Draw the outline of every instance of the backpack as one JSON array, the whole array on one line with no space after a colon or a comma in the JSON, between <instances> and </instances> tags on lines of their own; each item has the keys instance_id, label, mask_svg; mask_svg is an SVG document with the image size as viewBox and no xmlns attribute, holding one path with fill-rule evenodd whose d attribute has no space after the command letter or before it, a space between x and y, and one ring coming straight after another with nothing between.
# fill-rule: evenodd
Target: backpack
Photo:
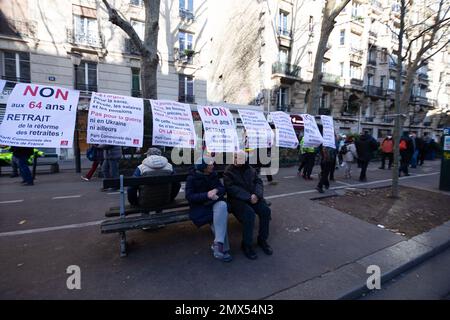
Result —
<instances>
[{"instance_id":1,"label":"backpack","mask_svg":"<svg viewBox=\"0 0 450 320\"><path fill-rule=\"evenodd\" d=\"M87 159L91 161L94 161L96 157L96 148L93 146L92 146L87 150L86 155Z\"/></svg>"},{"instance_id":2,"label":"backpack","mask_svg":"<svg viewBox=\"0 0 450 320\"><path fill-rule=\"evenodd\" d=\"M405 140L401 140L399 146L400 151L403 151L407 149L407 144Z\"/></svg>"},{"instance_id":3,"label":"backpack","mask_svg":"<svg viewBox=\"0 0 450 320\"><path fill-rule=\"evenodd\" d=\"M344 155L345 154L348 152L347 146L345 145L344 144L341 148L340 153Z\"/></svg>"}]
</instances>

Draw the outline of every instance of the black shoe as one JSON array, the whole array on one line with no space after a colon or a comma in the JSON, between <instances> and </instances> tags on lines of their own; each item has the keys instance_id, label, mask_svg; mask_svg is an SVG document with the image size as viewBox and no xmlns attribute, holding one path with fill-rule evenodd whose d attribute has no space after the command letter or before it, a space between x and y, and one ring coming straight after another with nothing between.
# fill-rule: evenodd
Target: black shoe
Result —
<instances>
[{"instance_id":1,"label":"black shoe","mask_svg":"<svg viewBox=\"0 0 450 320\"><path fill-rule=\"evenodd\" d=\"M257 259L257 255L255 251L253 250L251 246L248 246L242 245L242 249L244 254L248 259L253 260Z\"/></svg>"},{"instance_id":2,"label":"black shoe","mask_svg":"<svg viewBox=\"0 0 450 320\"><path fill-rule=\"evenodd\" d=\"M318 187L314 188L320 193L324 193L324 190L322 188Z\"/></svg>"},{"instance_id":3,"label":"black shoe","mask_svg":"<svg viewBox=\"0 0 450 320\"><path fill-rule=\"evenodd\" d=\"M32 182L27 182L29 183L24 183L23 186L32 186L35 184Z\"/></svg>"},{"instance_id":4,"label":"black shoe","mask_svg":"<svg viewBox=\"0 0 450 320\"><path fill-rule=\"evenodd\" d=\"M262 248L263 252L267 255L271 255L273 254L273 250L267 242L268 241L262 240L258 240L257 244Z\"/></svg>"},{"instance_id":5,"label":"black shoe","mask_svg":"<svg viewBox=\"0 0 450 320\"><path fill-rule=\"evenodd\" d=\"M326 190L328 190L330 186L328 185L326 185L324 186Z\"/></svg>"},{"instance_id":6,"label":"black shoe","mask_svg":"<svg viewBox=\"0 0 450 320\"><path fill-rule=\"evenodd\" d=\"M386 168L382 167L377 168L380 169L384 170Z\"/></svg>"}]
</instances>

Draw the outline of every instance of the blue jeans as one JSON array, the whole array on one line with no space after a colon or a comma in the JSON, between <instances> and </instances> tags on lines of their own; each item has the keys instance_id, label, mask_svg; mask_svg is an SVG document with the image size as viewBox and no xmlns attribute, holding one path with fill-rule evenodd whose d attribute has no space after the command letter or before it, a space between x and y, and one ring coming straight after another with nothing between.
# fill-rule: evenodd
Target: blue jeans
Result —
<instances>
[{"instance_id":1,"label":"blue jeans","mask_svg":"<svg viewBox=\"0 0 450 320\"><path fill-rule=\"evenodd\" d=\"M419 150L416 150L413 155L411 159L410 164L412 168L416 168L417 167L417 163L419 152Z\"/></svg>"},{"instance_id":2,"label":"blue jeans","mask_svg":"<svg viewBox=\"0 0 450 320\"><path fill-rule=\"evenodd\" d=\"M215 236L214 242L218 242L223 244L223 250L228 252L230 248L227 234L228 214L227 206L226 202L222 201L217 201L213 206L213 223L211 226L212 231Z\"/></svg>"},{"instance_id":3,"label":"blue jeans","mask_svg":"<svg viewBox=\"0 0 450 320\"><path fill-rule=\"evenodd\" d=\"M118 165L119 160L113 160L109 159L107 160L105 159L102 166L102 170L104 175L104 178L118 178L119 176L119 163Z\"/></svg>"},{"instance_id":4,"label":"blue jeans","mask_svg":"<svg viewBox=\"0 0 450 320\"><path fill-rule=\"evenodd\" d=\"M29 183L33 183L33 178L30 170L29 169L27 162L27 157L18 157L14 156L13 159L19 169L20 173L21 176L24 182Z\"/></svg>"}]
</instances>

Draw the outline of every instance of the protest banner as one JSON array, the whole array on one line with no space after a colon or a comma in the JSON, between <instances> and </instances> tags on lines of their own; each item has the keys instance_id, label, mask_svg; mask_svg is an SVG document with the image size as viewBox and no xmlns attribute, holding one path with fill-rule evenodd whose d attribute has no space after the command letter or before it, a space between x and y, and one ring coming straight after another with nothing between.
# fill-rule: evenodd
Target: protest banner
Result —
<instances>
[{"instance_id":1,"label":"protest banner","mask_svg":"<svg viewBox=\"0 0 450 320\"><path fill-rule=\"evenodd\" d=\"M324 146L336 149L335 135L334 131L334 127L333 118L330 116L325 115L321 115L321 120L323 128L323 144Z\"/></svg>"},{"instance_id":2,"label":"protest banner","mask_svg":"<svg viewBox=\"0 0 450 320\"><path fill-rule=\"evenodd\" d=\"M190 105L177 102L162 100L150 100L152 109L153 123L152 145L156 145L172 147L187 148L194 148L196 144L196 137Z\"/></svg>"},{"instance_id":3,"label":"protest banner","mask_svg":"<svg viewBox=\"0 0 450 320\"><path fill-rule=\"evenodd\" d=\"M238 109L239 114L246 131L246 133L248 140L248 148L268 148L272 147L273 141L273 133L263 113L263 112L252 110Z\"/></svg>"},{"instance_id":4,"label":"protest banner","mask_svg":"<svg viewBox=\"0 0 450 320\"><path fill-rule=\"evenodd\" d=\"M143 143L143 100L139 98L109 94L97 93L93 92L90 103L88 119L87 134L87 143L92 144L101 144L136 147L142 147Z\"/></svg>"},{"instance_id":5,"label":"protest banner","mask_svg":"<svg viewBox=\"0 0 450 320\"><path fill-rule=\"evenodd\" d=\"M270 112L271 117L276 128L276 145L279 147L293 148L293 149L297 148L298 144L298 139L294 130L291 119L289 115L281 111L276 111L274 112Z\"/></svg>"},{"instance_id":6,"label":"protest banner","mask_svg":"<svg viewBox=\"0 0 450 320\"><path fill-rule=\"evenodd\" d=\"M304 128L304 147L316 147L320 146L323 142L323 138L322 135L321 135L314 117L308 114L301 114L302 120L303 118Z\"/></svg>"},{"instance_id":7,"label":"protest banner","mask_svg":"<svg viewBox=\"0 0 450 320\"><path fill-rule=\"evenodd\" d=\"M202 120L204 131L204 138L206 143L206 147L209 152L236 152L238 149L238 138L234 121L231 113L228 108L220 106L198 106L198 112Z\"/></svg>"},{"instance_id":8,"label":"protest banner","mask_svg":"<svg viewBox=\"0 0 450 320\"><path fill-rule=\"evenodd\" d=\"M0 144L4 145L30 147L71 148L73 143L73 138L75 126L77 106L79 97L79 91L69 89L60 87L23 83L17 83L9 97L3 121L0 127Z\"/></svg>"}]
</instances>

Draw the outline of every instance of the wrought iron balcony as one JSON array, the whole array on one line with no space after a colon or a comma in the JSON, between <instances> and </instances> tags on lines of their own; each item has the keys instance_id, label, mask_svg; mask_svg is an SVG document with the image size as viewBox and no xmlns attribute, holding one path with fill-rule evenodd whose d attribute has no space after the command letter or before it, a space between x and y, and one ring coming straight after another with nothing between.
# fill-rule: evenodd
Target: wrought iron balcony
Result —
<instances>
[{"instance_id":1,"label":"wrought iron balcony","mask_svg":"<svg viewBox=\"0 0 450 320\"><path fill-rule=\"evenodd\" d=\"M375 118L374 116L369 116L367 117L368 116L364 117L364 121L367 122L373 122Z\"/></svg>"},{"instance_id":2,"label":"wrought iron balcony","mask_svg":"<svg viewBox=\"0 0 450 320\"><path fill-rule=\"evenodd\" d=\"M190 20L194 20L195 17L193 12L189 10L179 8L179 16L183 19Z\"/></svg>"},{"instance_id":3,"label":"wrought iron balcony","mask_svg":"<svg viewBox=\"0 0 450 320\"><path fill-rule=\"evenodd\" d=\"M329 108L319 108L318 113L320 115L331 115L331 109Z\"/></svg>"},{"instance_id":4,"label":"wrought iron balcony","mask_svg":"<svg viewBox=\"0 0 450 320\"><path fill-rule=\"evenodd\" d=\"M394 117L392 116L384 116L383 121L385 123L392 123L394 121Z\"/></svg>"},{"instance_id":5,"label":"wrought iron balcony","mask_svg":"<svg viewBox=\"0 0 450 320\"><path fill-rule=\"evenodd\" d=\"M67 28L66 31L67 39L68 43L78 45L90 46L92 47L101 48L103 42L101 37L100 34L92 33L79 33L75 31L72 29Z\"/></svg>"},{"instance_id":6,"label":"wrought iron balcony","mask_svg":"<svg viewBox=\"0 0 450 320\"><path fill-rule=\"evenodd\" d=\"M293 65L286 63L277 62L272 65L272 74L282 74L288 76L295 77L299 77L301 70L300 66Z\"/></svg>"},{"instance_id":7,"label":"wrought iron balcony","mask_svg":"<svg viewBox=\"0 0 450 320\"><path fill-rule=\"evenodd\" d=\"M37 31L37 22L32 20L19 20L2 18L1 24L0 33L5 35L21 37L35 38Z\"/></svg>"},{"instance_id":8,"label":"wrought iron balcony","mask_svg":"<svg viewBox=\"0 0 450 320\"><path fill-rule=\"evenodd\" d=\"M97 85L90 85L82 83L76 83L75 85L75 89L78 90L86 92L97 92Z\"/></svg>"},{"instance_id":9,"label":"wrought iron balcony","mask_svg":"<svg viewBox=\"0 0 450 320\"><path fill-rule=\"evenodd\" d=\"M362 86L363 84L363 80L358 79L354 78L351 78L350 82L352 86L353 85L358 86Z\"/></svg>"},{"instance_id":10,"label":"wrought iron balcony","mask_svg":"<svg viewBox=\"0 0 450 320\"><path fill-rule=\"evenodd\" d=\"M282 105L277 105L276 107L277 111L279 111L290 112L292 105L288 104L280 104Z\"/></svg>"},{"instance_id":11,"label":"wrought iron balcony","mask_svg":"<svg viewBox=\"0 0 450 320\"><path fill-rule=\"evenodd\" d=\"M337 75L328 73L322 73L322 82L326 83L330 83L334 84L339 85L341 77Z\"/></svg>"},{"instance_id":12,"label":"wrought iron balcony","mask_svg":"<svg viewBox=\"0 0 450 320\"><path fill-rule=\"evenodd\" d=\"M178 99L179 102L188 103L195 103L195 95L180 95Z\"/></svg>"},{"instance_id":13,"label":"wrought iron balcony","mask_svg":"<svg viewBox=\"0 0 450 320\"><path fill-rule=\"evenodd\" d=\"M376 97L383 97L385 94L385 90L384 90L380 87L369 85L368 84L365 88L365 92L367 96Z\"/></svg>"},{"instance_id":14,"label":"wrought iron balcony","mask_svg":"<svg viewBox=\"0 0 450 320\"><path fill-rule=\"evenodd\" d=\"M289 30L279 27L278 29L278 33L277 31L278 35L279 35L287 37L291 37L291 32Z\"/></svg>"}]
</instances>

